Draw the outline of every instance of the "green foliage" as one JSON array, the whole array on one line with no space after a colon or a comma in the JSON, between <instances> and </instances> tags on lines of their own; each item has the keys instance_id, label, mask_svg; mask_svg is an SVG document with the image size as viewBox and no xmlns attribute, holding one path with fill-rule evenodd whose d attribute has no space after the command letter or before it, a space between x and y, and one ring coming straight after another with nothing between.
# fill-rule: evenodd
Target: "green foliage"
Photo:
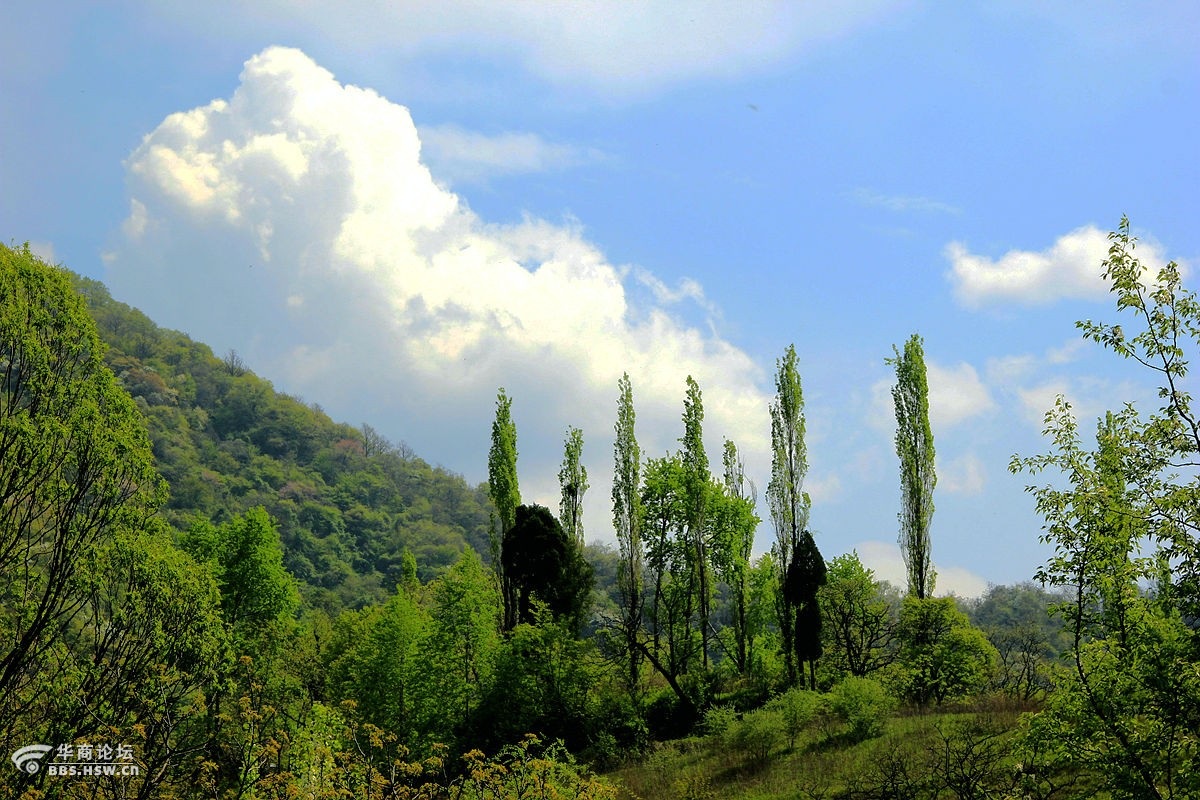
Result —
<instances>
[{"instance_id":1,"label":"green foliage","mask_svg":"<svg viewBox=\"0 0 1200 800\"><path fill-rule=\"evenodd\" d=\"M689 375L686 380L687 388L683 411L684 434L680 441L682 448L680 452L683 516L687 539L687 572L676 574L688 584L686 607L690 613L694 608L696 618L693 622L691 613L686 614L685 626L699 628L700 654L704 670L708 668L708 660L712 590L708 523L709 497L714 489L703 439L702 425L704 414L701 391L697 382Z\"/></svg>"},{"instance_id":2,"label":"green foliage","mask_svg":"<svg viewBox=\"0 0 1200 800\"><path fill-rule=\"evenodd\" d=\"M603 721L596 718L591 689L599 675L588 665L589 646L575 639L573 633L562 625L546 623L538 625L519 624L498 648L491 680L474 723L476 745L491 746L518 740L524 733L534 732L553 740L562 740L572 751L579 752L589 743L593 729L601 726Z\"/></svg>"},{"instance_id":3,"label":"green foliage","mask_svg":"<svg viewBox=\"0 0 1200 800\"><path fill-rule=\"evenodd\" d=\"M997 656L995 649L980 630L972 626L966 615L958 609L953 598L929 598L922 600L910 594L902 604L899 621L900 652L898 660L890 672L898 693L907 700L921 706L964 697L984 687L992 675Z\"/></svg>"},{"instance_id":4,"label":"green foliage","mask_svg":"<svg viewBox=\"0 0 1200 800\"><path fill-rule=\"evenodd\" d=\"M1084 450L1072 410L1062 397L1046 415L1045 431L1054 444L1051 454L1013 460L1011 468L1036 474L1054 469L1067 479L1030 489L1046 522L1044 540L1055 546L1055 554L1037 575L1042 582L1068 590L1072 598L1060 608L1074 641L1069 666L1059 677L1046 709L1031 727L1031 741L1046 747L1059 747L1063 761L1094 770L1115 797L1184 797L1200 793L1200 679L1196 670L1198 643L1194 621L1200 606L1200 484L1193 466L1200 443L1200 427L1185 385L1191 349L1200 343L1200 302L1182 286L1179 266L1169 263L1152 276L1135 255L1136 241L1123 218L1103 266L1119 311L1130 313L1137 332L1130 336L1121 324L1078 322L1085 337L1155 373L1164 407L1144 417L1130 404L1099 422L1096 451Z\"/></svg>"},{"instance_id":5,"label":"green foliage","mask_svg":"<svg viewBox=\"0 0 1200 800\"><path fill-rule=\"evenodd\" d=\"M500 524L499 531L493 531L493 552L500 579L504 630L511 630L518 622L518 602L516 586L513 577L505 572L502 566L506 560L502 551L516 520L520 499L517 470L517 449L516 428L511 416L511 400L502 387L497 396L495 417L493 422L488 460L488 491Z\"/></svg>"},{"instance_id":6,"label":"green foliage","mask_svg":"<svg viewBox=\"0 0 1200 800\"><path fill-rule=\"evenodd\" d=\"M750 565L755 533L760 520L755 511L756 496L753 482L747 480L743 461L735 443L726 438L723 457L724 479L722 486L710 493L710 509L708 513L711 526L712 557L718 579L725 583L731 596L731 625L734 641L731 649L738 673L745 674L749 671L749 658L754 646L755 629L750 626L748 607L750 600Z\"/></svg>"},{"instance_id":7,"label":"green foliage","mask_svg":"<svg viewBox=\"0 0 1200 800\"><path fill-rule=\"evenodd\" d=\"M829 696L829 707L848 727L847 734L851 741L860 741L881 735L887 720L896 707L896 701L881 683L870 678L849 676L833 687Z\"/></svg>"},{"instance_id":8,"label":"green foliage","mask_svg":"<svg viewBox=\"0 0 1200 800\"><path fill-rule=\"evenodd\" d=\"M791 552L801 533L807 526L810 501L803 489L803 482L807 472L807 451L805 441L804 401L794 345L789 345L783 357L776 362L776 396L770 407L772 422L772 477L766 493L777 535L778 558L785 565L790 562Z\"/></svg>"},{"instance_id":9,"label":"green foliage","mask_svg":"<svg viewBox=\"0 0 1200 800\"><path fill-rule=\"evenodd\" d=\"M420 712L424 718L437 720L431 735L432 741L453 742L469 729L486 686L490 683L500 641L499 624L501 607L493 576L487 571L474 551L466 550L451 569L429 587L432 603L429 633L422 641L420 649L422 664L419 695L424 706Z\"/></svg>"},{"instance_id":10,"label":"green foliage","mask_svg":"<svg viewBox=\"0 0 1200 800\"><path fill-rule=\"evenodd\" d=\"M691 619L695 594L689 578L694 577L691 568L694 553L684 520L686 504L684 468L678 455L647 460L640 502L643 515L641 526L645 550L645 562L649 579L653 581L645 621L650 637L653 663L672 680L687 672L700 647Z\"/></svg>"},{"instance_id":11,"label":"green foliage","mask_svg":"<svg viewBox=\"0 0 1200 800\"><path fill-rule=\"evenodd\" d=\"M778 659L783 649L776 623L778 619L778 570L772 552L767 552L760 556L751 567L748 574L747 629L747 639L751 646L748 653L747 664L749 676L760 686L765 687L781 683L786 677L784 664Z\"/></svg>"},{"instance_id":12,"label":"green foliage","mask_svg":"<svg viewBox=\"0 0 1200 800\"><path fill-rule=\"evenodd\" d=\"M175 547L154 512L166 496L137 407L103 362L104 347L66 273L42 263L28 251L0 247L0 503L6 512L0 516L0 729L7 744L42 741L136 742L145 773L129 788L150 797L171 770L184 769L193 752L205 697L226 662L226 644L213 577ZM164 388L146 377L147 392Z\"/></svg>"},{"instance_id":13,"label":"green foliage","mask_svg":"<svg viewBox=\"0 0 1200 800\"><path fill-rule=\"evenodd\" d=\"M817 720L826 708L826 701L819 693L799 688L791 688L770 701L768 708L778 713L790 747L795 747L796 738Z\"/></svg>"},{"instance_id":14,"label":"green foliage","mask_svg":"<svg viewBox=\"0 0 1200 800\"><path fill-rule=\"evenodd\" d=\"M257 507L216 528L204 521L196 522L182 540L181 545L200 561L211 564L221 588L221 603L226 619L236 627L257 627L269 622L290 617L298 602L294 579L285 571L279 536L274 523L263 507Z\"/></svg>"},{"instance_id":15,"label":"green foliage","mask_svg":"<svg viewBox=\"0 0 1200 800\"><path fill-rule=\"evenodd\" d=\"M157 465L172 489L164 514L172 524L185 530L197 516L220 523L260 505L277 521L284 548L284 565L298 580L304 601L332 612L385 600L402 573L402 551L407 547L418 558L424 581L449 568L465 545L487 552L488 499L484 488L467 486L461 477L420 460L402 444L394 446L367 425L360 430L333 422L318 409L279 393L245 366L233 371L207 348L179 333L158 328L141 313L113 300L100 283L70 275L109 347L105 361L134 398L149 430Z\"/></svg>"},{"instance_id":16,"label":"green foliage","mask_svg":"<svg viewBox=\"0 0 1200 800\"><path fill-rule=\"evenodd\" d=\"M399 591L381 608L377 607L368 612L347 612L339 622L341 640L333 650L336 657L328 668L328 683L333 696L340 700L354 700L364 720L396 734L400 742L414 748L431 726L430 721L420 718L421 698L415 697L421 668L419 654L429 621L429 615L406 591Z\"/></svg>"},{"instance_id":17,"label":"green foliage","mask_svg":"<svg viewBox=\"0 0 1200 800\"><path fill-rule=\"evenodd\" d=\"M74 581L79 568L93 559L108 535L142 528L146 518L163 499L163 484L154 470L149 444L133 403L103 363L104 348L80 298L72 291L66 274L40 261L27 247L16 251L0 244L0 503L6 511L0 518L0 710L0 727L12 724L22 694L34 684L55 638L80 610L83 600Z\"/></svg>"},{"instance_id":18,"label":"green foliage","mask_svg":"<svg viewBox=\"0 0 1200 800\"><path fill-rule=\"evenodd\" d=\"M748 712L726 730L724 737L728 747L740 754L746 763L753 767L761 767L766 764L772 752L782 745L784 738L784 727L778 714L765 708Z\"/></svg>"},{"instance_id":19,"label":"green foliage","mask_svg":"<svg viewBox=\"0 0 1200 800\"><path fill-rule=\"evenodd\" d=\"M492 428L492 441L488 459L489 491L501 523L500 533L504 534L516 524L516 510L520 503L517 469L517 445L516 428L511 416L511 400L502 388L497 392L496 413Z\"/></svg>"},{"instance_id":20,"label":"green foliage","mask_svg":"<svg viewBox=\"0 0 1200 800\"><path fill-rule=\"evenodd\" d=\"M886 599L872 571L863 566L856 552L836 557L828 563L827 581L819 593L827 645L827 661L833 669L859 677L864 677L890 664L896 656L896 621L892 606Z\"/></svg>"},{"instance_id":21,"label":"green foliage","mask_svg":"<svg viewBox=\"0 0 1200 800\"><path fill-rule=\"evenodd\" d=\"M738 713L732 705L714 705L705 710L703 717L702 727L705 734L709 736L722 737L737 721Z\"/></svg>"},{"instance_id":22,"label":"green foliage","mask_svg":"<svg viewBox=\"0 0 1200 800\"><path fill-rule=\"evenodd\" d=\"M1053 613L1053 609L1066 600L1064 595L1048 592L1030 582L1011 586L994 586L978 601L967 608L973 623L982 629L996 648L999 657L995 679L995 687L1009 696L1026 701L1042 696L1051 689L1051 674L1061 655L1071 649L1071 637L1061 614Z\"/></svg>"},{"instance_id":23,"label":"green foliage","mask_svg":"<svg viewBox=\"0 0 1200 800\"><path fill-rule=\"evenodd\" d=\"M808 469L805 435L804 402L794 345L789 345L783 357L776 362L776 395L770 406L772 451L772 472L767 491L767 498L776 536L773 551L778 572L776 605L778 625L789 685L795 685L799 679L794 640L798 609L794 601L785 595L784 586L802 534L808 527L810 500L802 486Z\"/></svg>"},{"instance_id":24,"label":"green foliage","mask_svg":"<svg viewBox=\"0 0 1200 800\"><path fill-rule=\"evenodd\" d=\"M641 654L638 648L638 637L642 627L644 550L641 535L642 512L639 492L640 482L641 454L636 438L635 429L636 416L633 402L632 389L628 373L624 373L618 384L617 419L615 425L613 482L611 491L613 523L620 555L617 577L619 600L619 638L628 660L626 683L630 693L636 693L639 683Z\"/></svg>"},{"instance_id":25,"label":"green foliage","mask_svg":"<svg viewBox=\"0 0 1200 800\"><path fill-rule=\"evenodd\" d=\"M505 534L501 553L505 579L511 583L514 596L518 623L531 623L537 621L537 604L543 603L554 619L562 621L573 633L578 633L586 620L592 588L592 568L585 560L575 539L571 538L548 509L538 505L521 505L516 508L515 523Z\"/></svg>"},{"instance_id":26,"label":"green foliage","mask_svg":"<svg viewBox=\"0 0 1200 800\"><path fill-rule=\"evenodd\" d=\"M581 464L583 441L582 429L571 427L568 431L564 447L564 456L559 475L561 493L559 519L566 534L582 549L584 541L583 514L583 498L589 486L586 467Z\"/></svg>"},{"instance_id":27,"label":"green foliage","mask_svg":"<svg viewBox=\"0 0 1200 800\"><path fill-rule=\"evenodd\" d=\"M895 357L886 361L896 367L897 384L892 388L897 426L895 441L900 464L902 495L902 509L899 515L900 527L899 544L908 572L908 592L920 600L932 596L936 576L931 561L930 525L934 508L933 493L936 483L934 440L929 420L928 389L922 339L914 333L905 344L904 353L893 347Z\"/></svg>"}]
</instances>

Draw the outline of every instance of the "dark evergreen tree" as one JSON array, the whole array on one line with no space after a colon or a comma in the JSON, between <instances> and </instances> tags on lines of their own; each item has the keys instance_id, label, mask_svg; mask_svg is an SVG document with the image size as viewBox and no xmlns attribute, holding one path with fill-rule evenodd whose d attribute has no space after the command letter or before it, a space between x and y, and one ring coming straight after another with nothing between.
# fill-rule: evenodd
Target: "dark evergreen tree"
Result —
<instances>
[{"instance_id":1,"label":"dark evergreen tree","mask_svg":"<svg viewBox=\"0 0 1200 800\"><path fill-rule=\"evenodd\" d=\"M809 666L809 677L811 688L816 689L816 663L822 654L822 624L818 593L827 580L825 562L810 532L805 530L800 536L784 581L784 600L796 609L792 641L794 658L797 666L807 662Z\"/></svg>"},{"instance_id":2,"label":"dark evergreen tree","mask_svg":"<svg viewBox=\"0 0 1200 800\"><path fill-rule=\"evenodd\" d=\"M505 534L501 551L504 574L512 583L517 623L537 623L537 603L543 603L555 620L563 622L574 633L579 633L586 619L593 580L593 570L586 561L573 538L569 536L549 509L539 505L519 505L515 511L515 525Z\"/></svg>"}]
</instances>

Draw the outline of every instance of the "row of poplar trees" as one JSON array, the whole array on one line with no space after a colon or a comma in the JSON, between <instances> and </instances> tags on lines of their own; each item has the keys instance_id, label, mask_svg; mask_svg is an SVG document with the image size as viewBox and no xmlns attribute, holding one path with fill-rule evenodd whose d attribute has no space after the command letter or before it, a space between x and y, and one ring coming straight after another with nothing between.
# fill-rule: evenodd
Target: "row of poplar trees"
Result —
<instances>
[{"instance_id":1,"label":"row of poplar trees","mask_svg":"<svg viewBox=\"0 0 1200 800\"><path fill-rule=\"evenodd\" d=\"M689 375L683 415L684 431L679 452L643 461L634 431L635 415L631 382L627 374L620 379L614 442L613 521L619 548L619 618L614 621L627 654L629 687L635 690L644 661L649 663L684 703L693 704L695 692L682 682L694 665L707 672L714 646L732 660L739 675L748 673L755 629L751 622L752 543L760 520L755 511L757 494L735 442L724 440L721 478L712 477L702 439L703 405L699 385ZM821 653L821 629L817 595L825 580L825 564L808 527L810 500L803 487L807 464L803 394L793 345L777 363L776 396L771 405L773 460L767 499L776 534L771 556L774 611L788 683L815 682L815 663ZM729 636L716 639L712 601L717 582L727 586Z\"/></svg>"},{"instance_id":2,"label":"row of poplar trees","mask_svg":"<svg viewBox=\"0 0 1200 800\"><path fill-rule=\"evenodd\" d=\"M754 575L763 573L752 564L753 539L760 520L756 513L757 491L734 441L724 440L721 477L712 474L702 435L704 413L701 389L691 375L687 379L679 450L661 457L644 459L636 437L633 386L626 372L618 382L611 511L619 552L617 582L619 612L605 627L626 661L625 674L630 692L637 693L646 663L669 685L681 702L694 708L704 695L694 676L709 674L710 660L720 652L741 674L749 673L756 628L750 618ZM811 502L803 484L808 470L803 394L794 345L776 362L775 396L771 404L772 471L766 498L776 536L766 563L771 571L769 594L787 684L817 686L816 665L822 654L822 630L818 591L826 581L826 566L809 526ZM561 593L581 601L574 586L582 576L561 565L582 558L582 497L588 487L586 469L581 465L582 431L569 427L559 480L562 492L556 535L541 540L538 546L553 551L535 561L530 542L529 515L552 516L544 508L521 506L516 473L516 430L511 415L511 399L500 389L489 457L489 489L500 518L496 554L507 629L530 619L530 596L535 595L557 616L567 612ZM889 363L896 367L897 451L901 461L902 495L900 546L909 570L909 593L924 599L932 589L928 528L932 512L933 446L928 420L928 393L920 338L914 335ZM728 605L719 615L713 604L720 584Z\"/></svg>"}]
</instances>

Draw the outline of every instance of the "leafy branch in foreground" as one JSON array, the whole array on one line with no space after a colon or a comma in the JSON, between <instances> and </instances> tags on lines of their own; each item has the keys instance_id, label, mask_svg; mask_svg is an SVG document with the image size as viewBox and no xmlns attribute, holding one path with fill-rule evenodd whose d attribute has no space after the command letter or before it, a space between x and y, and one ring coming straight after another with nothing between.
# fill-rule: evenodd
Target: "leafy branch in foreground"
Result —
<instances>
[{"instance_id":1,"label":"leafy branch in foreground","mask_svg":"<svg viewBox=\"0 0 1200 800\"><path fill-rule=\"evenodd\" d=\"M1062 674L1045 710L1030 725L1029 739L1054 752L1064 762L1094 769L1115 795L1160 798L1195 796L1200 789L1200 679L1197 663L1200 644L1193 624L1200 606L1200 472L1200 426L1183 383L1188 371L1188 350L1200 345L1200 303L1182 285L1178 265L1168 263L1153 280L1135 255L1136 241L1125 218L1111 240L1104 274L1117 298L1117 309L1132 314L1139 332L1129 337L1120 324L1078 322L1084 336L1156 373L1164 406L1144 417L1130 404L1108 414L1098 425L1096 450L1084 449L1072 408L1061 396L1045 417L1045 433L1053 442L1052 453L1013 460L1010 469L1035 474L1054 469L1067 478L1069 489L1056 484L1029 487L1046 522L1043 541L1055 547L1055 554L1036 576L1044 583L1069 590L1073 598L1061 608L1073 636L1072 665Z\"/></svg>"}]
</instances>

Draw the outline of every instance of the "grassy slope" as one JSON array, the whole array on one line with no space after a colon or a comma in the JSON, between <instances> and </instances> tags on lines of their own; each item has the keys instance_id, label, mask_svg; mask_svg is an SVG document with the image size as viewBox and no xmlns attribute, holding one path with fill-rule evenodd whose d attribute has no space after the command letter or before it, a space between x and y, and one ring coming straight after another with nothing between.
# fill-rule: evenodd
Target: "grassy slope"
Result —
<instances>
[{"instance_id":1,"label":"grassy slope","mask_svg":"<svg viewBox=\"0 0 1200 800\"><path fill-rule=\"evenodd\" d=\"M1025 764L1030 754L1020 752L1015 741L1022 711L1002 705L993 709L947 709L897 715L888 720L883 735L857 743L848 739L841 724L827 717L802 732L792 747L781 735L763 760L739 748L730 734L687 738L658 744L646 758L609 772L606 777L621 788L621 798L697 800L731 798L751 800L779 800L801 798L864 798L1049 797L1097 797L1094 789L1077 779L1056 777L1054 786L1030 774Z\"/></svg>"}]
</instances>

